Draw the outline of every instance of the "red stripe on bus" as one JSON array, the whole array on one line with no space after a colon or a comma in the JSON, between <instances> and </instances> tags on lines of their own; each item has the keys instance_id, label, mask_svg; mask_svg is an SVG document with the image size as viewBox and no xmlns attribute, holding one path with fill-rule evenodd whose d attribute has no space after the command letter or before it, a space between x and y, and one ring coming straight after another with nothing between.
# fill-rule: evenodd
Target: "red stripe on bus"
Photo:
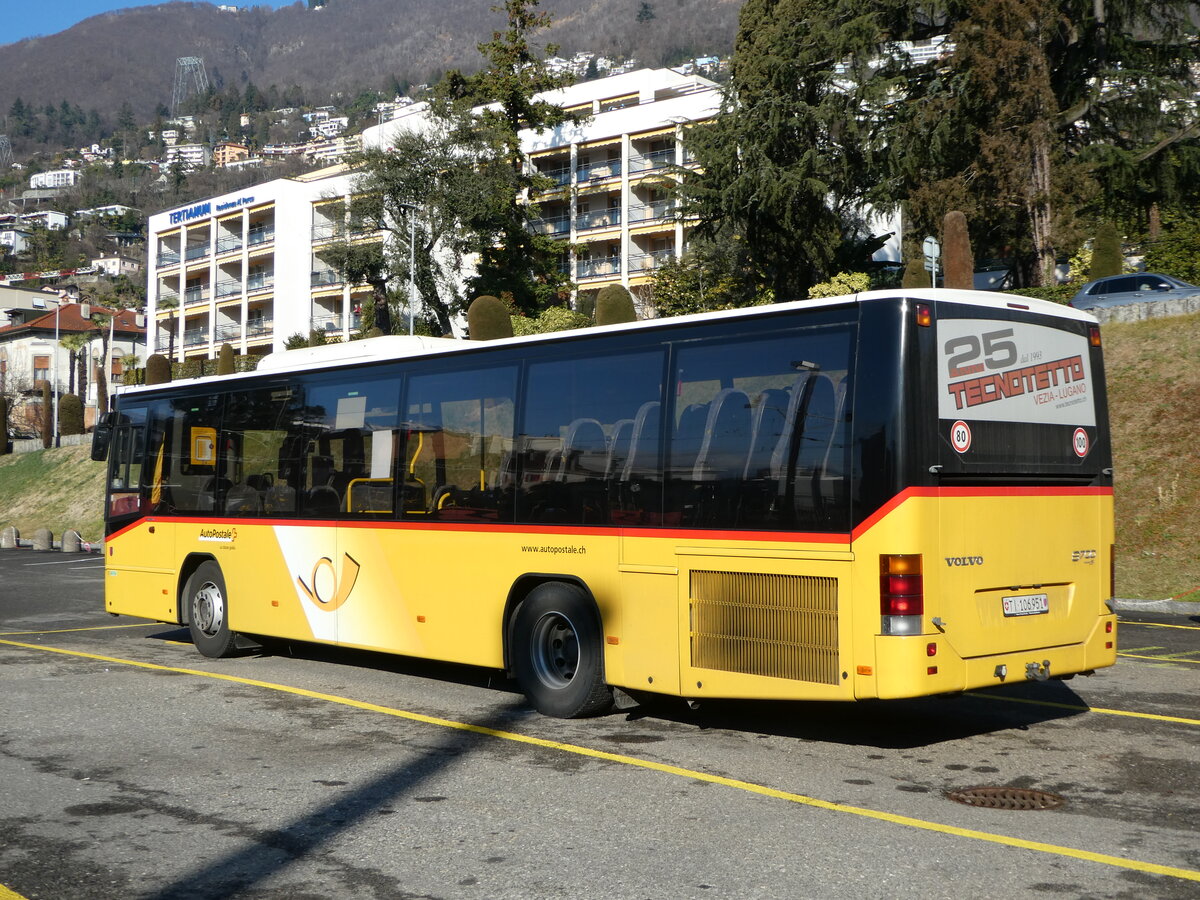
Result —
<instances>
[{"instance_id":1,"label":"red stripe on bus","mask_svg":"<svg viewBox=\"0 0 1200 900\"><path fill-rule=\"evenodd\" d=\"M1095 496L1112 495L1113 487L1097 486L1072 487L1068 486L995 486L949 487L928 486L907 488L894 496L852 531L851 541L860 539L873 527L907 500L914 497L933 498L1007 497L1046 497Z\"/></svg>"}]
</instances>

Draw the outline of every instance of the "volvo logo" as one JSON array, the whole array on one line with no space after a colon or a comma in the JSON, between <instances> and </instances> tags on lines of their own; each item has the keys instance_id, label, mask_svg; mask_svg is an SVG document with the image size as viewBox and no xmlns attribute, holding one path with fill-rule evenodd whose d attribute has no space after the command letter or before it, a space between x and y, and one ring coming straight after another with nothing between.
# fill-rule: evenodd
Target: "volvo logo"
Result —
<instances>
[{"instance_id":1,"label":"volvo logo","mask_svg":"<svg viewBox=\"0 0 1200 900\"><path fill-rule=\"evenodd\" d=\"M971 556L969 557L948 557L944 559L948 567L952 567L975 566L984 564L984 558L981 556Z\"/></svg>"}]
</instances>

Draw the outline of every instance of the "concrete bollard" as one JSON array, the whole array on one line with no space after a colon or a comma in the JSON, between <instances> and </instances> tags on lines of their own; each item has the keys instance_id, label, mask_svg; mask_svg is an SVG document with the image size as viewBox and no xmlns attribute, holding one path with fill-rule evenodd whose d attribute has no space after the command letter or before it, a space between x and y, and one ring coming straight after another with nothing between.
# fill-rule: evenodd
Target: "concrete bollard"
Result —
<instances>
[{"instance_id":1,"label":"concrete bollard","mask_svg":"<svg viewBox=\"0 0 1200 900\"><path fill-rule=\"evenodd\" d=\"M32 548L36 551L48 551L53 549L53 539L52 532L48 529L43 528L35 531L32 540Z\"/></svg>"},{"instance_id":2,"label":"concrete bollard","mask_svg":"<svg viewBox=\"0 0 1200 900\"><path fill-rule=\"evenodd\" d=\"M19 535L18 529L14 526L8 526L0 531L0 549L16 549L18 545Z\"/></svg>"},{"instance_id":3,"label":"concrete bollard","mask_svg":"<svg viewBox=\"0 0 1200 900\"><path fill-rule=\"evenodd\" d=\"M81 537L77 531L73 530L68 530L63 533L61 541L61 551L65 553L77 553L81 551Z\"/></svg>"}]
</instances>

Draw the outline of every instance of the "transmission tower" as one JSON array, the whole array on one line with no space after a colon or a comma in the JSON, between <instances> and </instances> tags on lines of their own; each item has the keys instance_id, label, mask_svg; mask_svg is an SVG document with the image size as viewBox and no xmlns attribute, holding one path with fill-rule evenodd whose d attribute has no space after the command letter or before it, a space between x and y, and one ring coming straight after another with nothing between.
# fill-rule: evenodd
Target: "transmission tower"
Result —
<instances>
[{"instance_id":1,"label":"transmission tower","mask_svg":"<svg viewBox=\"0 0 1200 900\"><path fill-rule=\"evenodd\" d=\"M173 115L179 115L181 105L190 97L200 95L207 91L209 84L202 57L179 57L177 61L172 99L171 110Z\"/></svg>"},{"instance_id":2,"label":"transmission tower","mask_svg":"<svg viewBox=\"0 0 1200 900\"><path fill-rule=\"evenodd\" d=\"M0 135L0 171L8 171L12 166L14 161L10 141L7 135Z\"/></svg>"}]
</instances>

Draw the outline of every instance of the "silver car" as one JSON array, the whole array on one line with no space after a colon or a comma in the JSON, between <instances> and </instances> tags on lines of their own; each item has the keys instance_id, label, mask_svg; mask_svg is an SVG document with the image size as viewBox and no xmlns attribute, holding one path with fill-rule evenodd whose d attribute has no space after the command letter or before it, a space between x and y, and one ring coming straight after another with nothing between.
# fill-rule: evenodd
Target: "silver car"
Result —
<instances>
[{"instance_id":1,"label":"silver car","mask_svg":"<svg viewBox=\"0 0 1200 900\"><path fill-rule=\"evenodd\" d=\"M1154 273L1138 273L1134 274L1110 276L1086 283L1070 300L1069 305L1078 309L1097 309L1149 301L1158 301L1200 295L1200 287L1182 281L1171 276Z\"/></svg>"}]
</instances>

